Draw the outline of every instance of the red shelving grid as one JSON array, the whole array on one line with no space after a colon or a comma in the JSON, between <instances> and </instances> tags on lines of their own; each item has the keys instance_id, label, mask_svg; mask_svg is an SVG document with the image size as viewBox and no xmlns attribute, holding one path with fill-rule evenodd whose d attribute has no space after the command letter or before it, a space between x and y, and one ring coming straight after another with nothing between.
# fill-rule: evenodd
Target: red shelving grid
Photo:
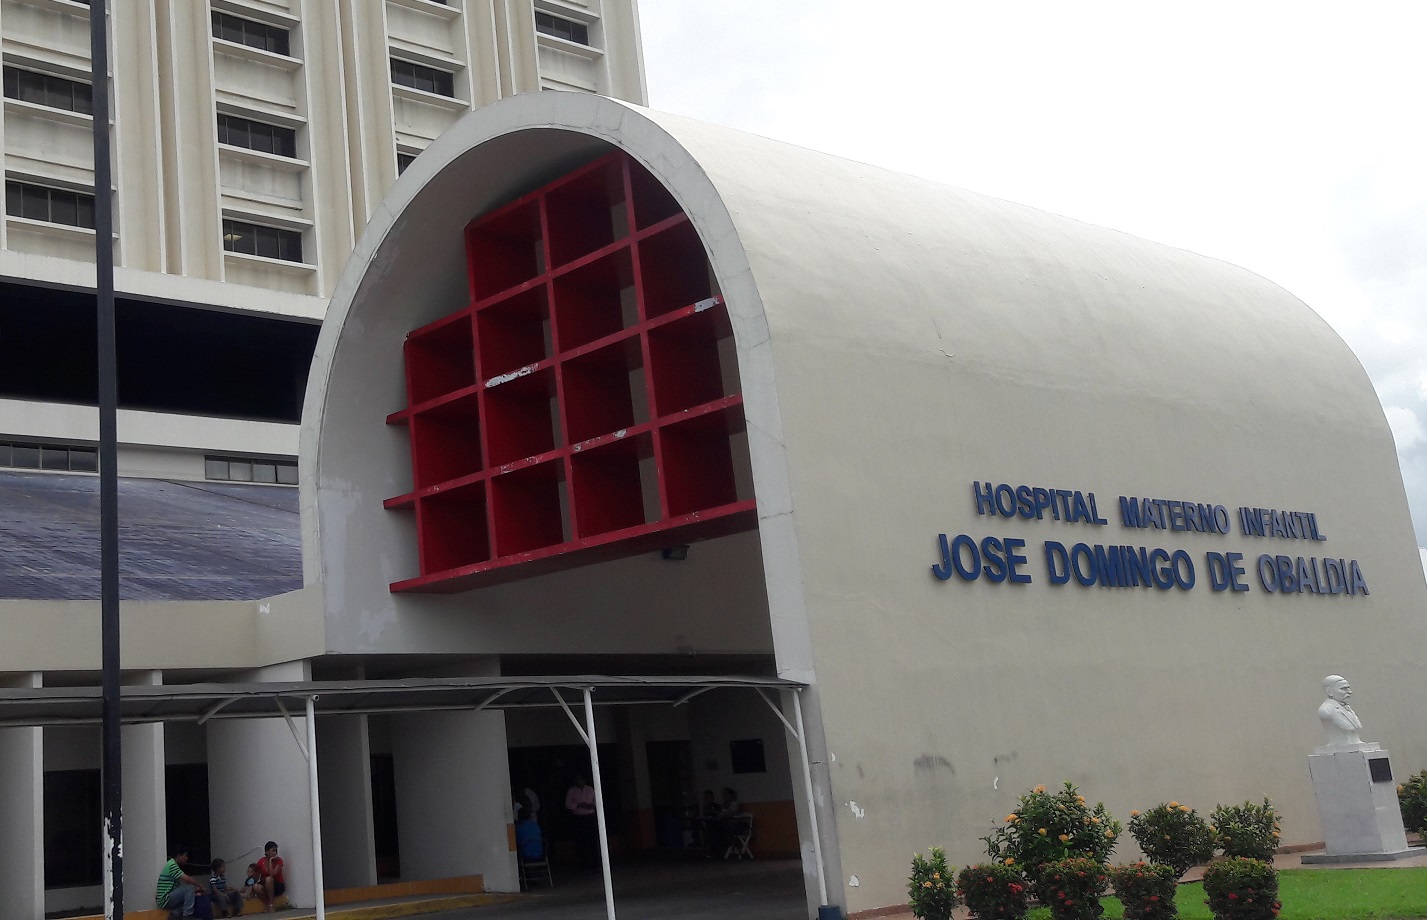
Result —
<instances>
[{"instance_id":1,"label":"red shelving grid","mask_svg":"<svg viewBox=\"0 0 1427 920\"><path fill-rule=\"evenodd\" d=\"M543 284L505 296L488 303L475 314L479 344L479 364L482 379L487 379L509 373L552 356L547 286Z\"/></svg>"},{"instance_id":2,"label":"red shelving grid","mask_svg":"<svg viewBox=\"0 0 1427 920\"><path fill-rule=\"evenodd\" d=\"M696 232L668 191L638 164L616 152L471 222L465 230L472 305L410 333L404 347L409 405L388 420L409 427L414 490L384 503L395 513L415 513L421 573L391 586L394 591L455 591L756 527L755 504L735 471L746 459L743 418L730 323Z\"/></svg>"},{"instance_id":3,"label":"red shelving grid","mask_svg":"<svg viewBox=\"0 0 1427 920\"><path fill-rule=\"evenodd\" d=\"M440 540L418 540L422 570L443 571L484 563L492 557L486 515L486 483L479 482L426 496L418 500L418 531L442 535Z\"/></svg>"}]
</instances>

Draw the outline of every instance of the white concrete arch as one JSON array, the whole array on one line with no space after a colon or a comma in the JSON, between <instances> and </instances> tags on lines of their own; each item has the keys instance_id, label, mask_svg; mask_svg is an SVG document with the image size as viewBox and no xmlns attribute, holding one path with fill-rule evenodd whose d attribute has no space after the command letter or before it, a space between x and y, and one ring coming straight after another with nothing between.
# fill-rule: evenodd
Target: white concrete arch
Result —
<instances>
[{"instance_id":1,"label":"white concrete arch","mask_svg":"<svg viewBox=\"0 0 1427 920\"><path fill-rule=\"evenodd\" d=\"M1271 791L1283 810L1288 842L1319 840L1310 789L1289 779L1317 731L1296 693L1331 671L1378 682L1378 727L1404 757L1427 760L1427 739L1409 701L1427 690L1411 651L1427 643L1424 588L1390 431L1367 376L1346 345L1306 305L1266 280L1234 266L1058 216L742 133L591 96L542 93L513 98L467 116L415 162L374 216L336 290L314 361L302 432L306 578L324 589L326 650L340 653L773 651L782 676L806 682L820 816L834 901L858 911L901 900L911 851L943 844L958 864L977 858L976 838L1029 786L1073 778L1120 813L1172 797L1204 809ZM687 569L630 559L453 596L391 595L386 586L415 572L413 526L380 503L409 489L405 435L382 421L404 403L400 345L407 332L467 302L461 229L468 220L614 147L643 164L676 198L699 232L733 319L759 517L757 538L712 541ZM941 581L929 575L939 532L1026 539L1179 546L1199 561L1218 551L1257 553L1355 557L1367 568L1373 593L1353 598L1249 592L1132 590L1050 584L1034 551L1035 584ZM1117 494L1315 512L1329 538L1311 546L1270 542L1239 533L1148 533L1117 525ZM970 484L979 480L1100 492L1104 525L978 515ZM728 570L758 572L757 585L718 577Z\"/></svg>"}]
</instances>

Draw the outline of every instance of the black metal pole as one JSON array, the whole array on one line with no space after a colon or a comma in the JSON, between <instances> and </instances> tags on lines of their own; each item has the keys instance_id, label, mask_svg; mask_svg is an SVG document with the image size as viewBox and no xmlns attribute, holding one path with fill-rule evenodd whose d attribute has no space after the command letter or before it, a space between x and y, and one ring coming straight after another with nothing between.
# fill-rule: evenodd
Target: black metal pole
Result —
<instances>
[{"instance_id":1,"label":"black metal pole","mask_svg":"<svg viewBox=\"0 0 1427 920\"><path fill-rule=\"evenodd\" d=\"M117 394L110 143L109 70L107 40L107 0L91 0L91 37L96 259L96 298L98 337L100 523L101 535L102 739L102 808L109 889L104 916L110 920L123 920L121 733L120 728L120 619L117 489Z\"/></svg>"}]
</instances>

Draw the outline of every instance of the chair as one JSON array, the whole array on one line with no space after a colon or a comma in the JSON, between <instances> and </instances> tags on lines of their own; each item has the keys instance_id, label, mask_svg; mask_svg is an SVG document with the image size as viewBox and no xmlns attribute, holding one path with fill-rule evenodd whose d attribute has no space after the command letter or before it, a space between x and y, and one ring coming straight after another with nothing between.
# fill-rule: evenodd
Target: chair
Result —
<instances>
[{"instance_id":1,"label":"chair","mask_svg":"<svg viewBox=\"0 0 1427 920\"><path fill-rule=\"evenodd\" d=\"M735 858L733 859L754 858L749 846L753 833L753 816L748 813L741 813L731 818L729 826L730 842L724 853L724 859Z\"/></svg>"},{"instance_id":2,"label":"chair","mask_svg":"<svg viewBox=\"0 0 1427 920\"><path fill-rule=\"evenodd\" d=\"M528 856L518 852L518 862L520 887L522 891L529 890L532 884L539 882L544 884L547 888L553 889L553 877L549 860L549 851L548 842L542 836L539 840L539 856ZM535 848L531 845L527 850L533 852Z\"/></svg>"}]
</instances>

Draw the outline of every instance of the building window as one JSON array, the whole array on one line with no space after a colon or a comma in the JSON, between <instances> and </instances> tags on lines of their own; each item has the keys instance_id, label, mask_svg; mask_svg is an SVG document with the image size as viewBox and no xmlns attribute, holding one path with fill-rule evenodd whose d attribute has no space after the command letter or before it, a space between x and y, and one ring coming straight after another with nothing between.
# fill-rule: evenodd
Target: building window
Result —
<instances>
[{"instance_id":1,"label":"building window","mask_svg":"<svg viewBox=\"0 0 1427 920\"><path fill-rule=\"evenodd\" d=\"M92 90L89 84L49 74L5 66L3 70L3 90L4 96L26 102L84 114L92 114Z\"/></svg>"},{"instance_id":2,"label":"building window","mask_svg":"<svg viewBox=\"0 0 1427 920\"><path fill-rule=\"evenodd\" d=\"M98 465L96 448L59 445L12 442L0 442L0 467L20 469L36 469L83 472L97 472Z\"/></svg>"},{"instance_id":3,"label":"building window","mask_svg":"<svg viewBox=\"0 0 1427 920\"><path fill-rule=\"evenodd\" d=\"M296 156L296 133L294 129L219 113L217 117L217 134L219 143L292 158Z\"/></svg>"},{"instance_id":4,"label":"building window","mask_svg":"<svg viewBox=\"0 0 1427 920\"><path fill-rule=\"evenodd\" d=\"M391 79L394 84L449 97L454 97L454 78L452 73L393 57L390 61L391 71Z\"/></svg>"},{"instance_id":5,"label":"building window","mask_svg":"<svg viewBox=\"0 0 1427 920\"><path fill-rule=\"evenodd\" d=\"M13 181L6 181L6 210L9 215L28 219L91 229L95 228L95 200L93 195L84 193Z\"/></svg>"},{"instance_id":6,"label":"building window","mask_svg":"<svg viewBox=\"0 0 1427 920\"><path fill-rule=\"evenodd\" d=\"M294 485L298 484L298 468L295 460L230 458L207 456L205 460L205 478L209 480Z\"/></svg>"},{"instance_id":7,"label":"building window","mask_svg":"<svg viewBox=\"0 0 1427 920\"><path fill-rule=\"evenodd\" d=\"M254 224L237 220L223 219L223 248L228 251L294 262L302 262L302 237L301 232Z\"/></svg>"},{"instance_id":8,"label":"building window","mask_svg":"<svg viewBox=\"0 0 1427 920\"><path fill-rule=\"evenodd\" d=\"M397 152L397 158L398 174L403 174L415 159L417 155L403 152Z\"/></svg>"},{"instance_id":9,"label":"building window","mask_svg":"<svg viewBox=\"0 0 1427 920\"><path fill-rule=\"evenodd\" d=\"M279 26L254 21L215 11L212 15L212 30L214 37L224 40L285 56L290 56L290 39L288 30Z\"/></svg>"},{"instance_id":10,"label":"building window","mask_svg":"<svg viewBox=\"0 0 1427 920\"><path fill-rule=\"evenodd\" d=\"M589 46L589 30L586 24L570 20L547 13L535 11L535 23L537 32L580 44Z\"/></svg>"}]
</instances>

